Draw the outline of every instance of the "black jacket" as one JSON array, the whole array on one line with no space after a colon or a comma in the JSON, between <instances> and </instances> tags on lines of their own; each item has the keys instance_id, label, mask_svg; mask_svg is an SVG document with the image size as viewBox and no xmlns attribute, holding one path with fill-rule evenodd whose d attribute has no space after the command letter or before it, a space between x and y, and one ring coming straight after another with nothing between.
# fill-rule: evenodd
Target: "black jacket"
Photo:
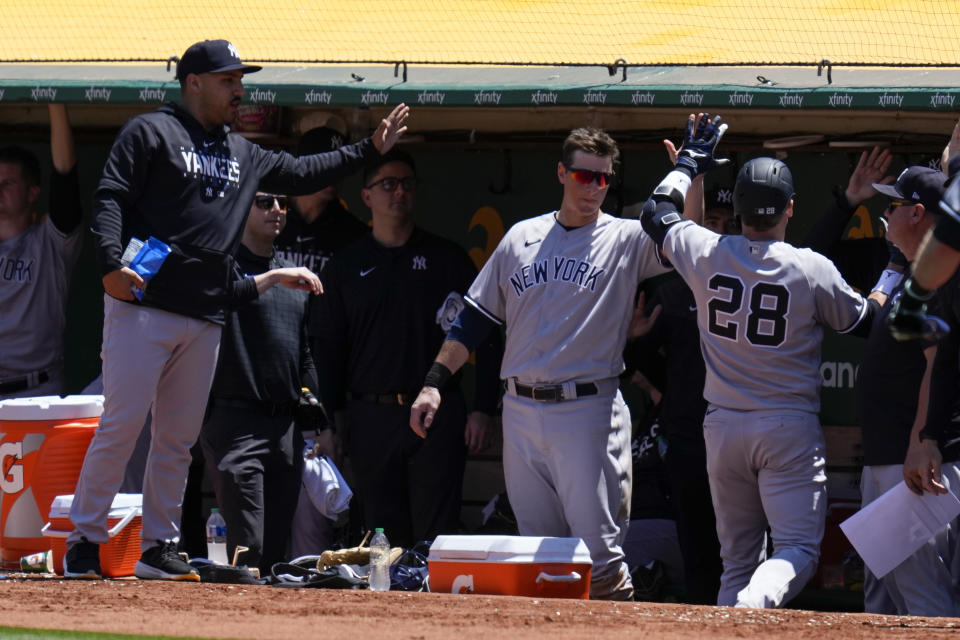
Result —
<instances>
[{"instance_id":1,"label":"black jacket","mask_svg":"<svg viewBox=\"0 0 960 640\"><path fill-rule=\"evenodd\" d=\"M287 153L268 151L230 131L226 126L208 131L180 105L169 103L150 113L134 117L124 125L115 141L94 196L92 232L96 236L98 261L103 275L119 268L123 249L131 236L145 240L151 235L169 244L173 251L146 289L141 303L184 315L223 323L223 307L231 286L233 257L239 245L246 217L257 189L284 194L310 194L355 171L379 155L369 138L327 153L297 157ZM251 282L241 281L248 299L257 297Z\"/></svg>"}]
</instances>

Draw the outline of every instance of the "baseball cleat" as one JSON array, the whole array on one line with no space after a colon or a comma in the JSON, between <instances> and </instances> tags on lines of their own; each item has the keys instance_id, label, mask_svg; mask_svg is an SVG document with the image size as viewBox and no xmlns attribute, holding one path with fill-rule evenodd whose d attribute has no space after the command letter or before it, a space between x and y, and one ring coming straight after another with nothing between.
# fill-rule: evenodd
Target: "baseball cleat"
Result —
<instances>
[{"instance_id":1,"label":"baseball cleat","mask_svg":"<svg viewBox=\"0 0 960 640\"><path fill-rule=\"evenodd\" d=\"M139 579L154 580L189 581L200 581L200 577L197 571L190 566L184 557L177 550L177 544L173 542L164 542L160 541L158 545L144 551L140 559L135 566L134 573Z\"/></svg>"},{"instance_id":2,"label":"baseball cleat","mask_svg":"<svg viewBox=\"0 0 960 640\"><path fill-rule=\"evenodd\" d=\"M96 580L102 578L99 555L99 545L88 541L84 536L80 541L75 543L68 549L63 561L64 577L71 579L85 579Z\"/></svg>"}]
</instances>

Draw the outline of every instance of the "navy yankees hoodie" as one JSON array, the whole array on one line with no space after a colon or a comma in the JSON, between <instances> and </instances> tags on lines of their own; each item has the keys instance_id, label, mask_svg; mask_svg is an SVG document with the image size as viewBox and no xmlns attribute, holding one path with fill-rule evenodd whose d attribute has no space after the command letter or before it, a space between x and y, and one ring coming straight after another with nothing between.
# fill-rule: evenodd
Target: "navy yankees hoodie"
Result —
<instances>
[{"instance_id":1,"label":"navy yankees hoodie","mask_svg":"<svg viewBox=\"0 0 960 640\"><path fill-rule=\"evenodd\" d=\"M232 266L252 201L258 189L266 192L296 195L313 193L359 169L380 155L369 138L330 152L297 157L288 153L269 151L230 131L226 125L208 131L180 105L168 102L152 113L135 116L122 127L111 150L95 193L91 229L96 239L98 262L103 275L120 268L123 249L132 236L145 241L151 235L169 244L173 250L145 290L141 304L222 324L228 299L255 299L258 294L251 278L235 281Z\"/></svg>"}]
</instances>

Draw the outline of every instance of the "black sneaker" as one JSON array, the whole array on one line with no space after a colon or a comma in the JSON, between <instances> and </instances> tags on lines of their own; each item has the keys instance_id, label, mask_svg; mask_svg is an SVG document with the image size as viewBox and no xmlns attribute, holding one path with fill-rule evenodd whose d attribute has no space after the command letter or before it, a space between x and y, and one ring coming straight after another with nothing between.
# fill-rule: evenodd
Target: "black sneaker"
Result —
<instances>
[{"instance_id":1,"label":"black sneaker","mask_svg":"<svg viewBox=\"0 0 960 640\"><path fill-rule=\"evenodd\" d=\"M178 581L200 581L200 576L188 563L185 558L178 553L176 542L161 542L157 545L142 553L140 560L136 563L134 571L135 576L141 579L169 580Z\"/></svg>"},{"instance_id":2,"label":"black sneaker","mask_svg":"<svg viewBox=\"0 0 960 640\"><path fill-rule=\"evenodd\" d=\"M80 541L73 544L66 552L63 563L64 577L72 579L102 579L98 544L89 542L84 536Z\"/></svg>"}]
</instances>

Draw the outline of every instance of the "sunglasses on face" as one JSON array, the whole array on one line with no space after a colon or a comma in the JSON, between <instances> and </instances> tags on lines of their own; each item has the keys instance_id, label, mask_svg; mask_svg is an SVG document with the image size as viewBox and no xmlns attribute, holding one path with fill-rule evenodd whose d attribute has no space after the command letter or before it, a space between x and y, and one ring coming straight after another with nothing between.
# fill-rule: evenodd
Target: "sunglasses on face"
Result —
<instances>
[{"instance_id":1,"label":"sunglasses on face","mask_svg":"<svg viewBox=\"0 0 960 640\"><path fill-rule=\"evenodd\" d=\"M287 196L261 195L257 195L254 200L255 204L258 208L266 211L272 209L275 201L281 210L287 210L288 200Z\"/></svg>"},{"instance_id":2,"label":"sunglasses on face","mask_svg":"<svg viewBox=\"0 0 960 640\"><path fill-rule=\"evenodd\" d=\"M392 193L400 186L407 192L411 192L415 190L417 186L417 180L413 177L402 178L391 177L387 177L367 185L366 189L371 189L379 185L384 191Z\"/></svg>"},{"instance_id":3,"label":"sunglasses on face","mask_svg":"<svg viewBox=\"0 0 960 640\"><path fill-rule=\"evenodd\" d=\"M904 200L892 200L888 205L888 210L892 211L897 208L903 206L913 206L914 203L912 201Z\"/></svg>"},{"instance_id":4,"label":"sunglasses on face","mask_svg":"<svg viewBox=\"0 0 960 640\"><path fill-rule=\"evenodd\" d=\"M615 174L612 172L605 172L582 169L571 167L566 167L572 178L577 182L584 185L589 185L594 182L601 188L607 187L611 183L612 179Z\"/></svg>"}]
</instances>

